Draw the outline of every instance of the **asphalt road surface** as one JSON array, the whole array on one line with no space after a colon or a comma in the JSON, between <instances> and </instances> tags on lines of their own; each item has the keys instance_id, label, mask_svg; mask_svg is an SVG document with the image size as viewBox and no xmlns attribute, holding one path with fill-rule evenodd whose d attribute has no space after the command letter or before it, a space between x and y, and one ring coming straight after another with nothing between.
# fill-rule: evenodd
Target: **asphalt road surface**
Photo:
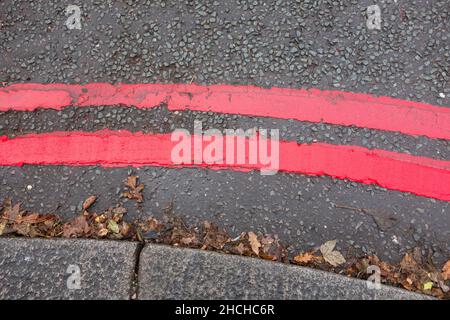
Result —
<instances>
[{"instance_id":1,"label":"asphalt road surface","mask_svg":"<svg viewBox=\"0 0 450 320\"><path fill-rule=\"evenodd\" d=\"M450 6L448 0L382 1L306 1L37 1L1 0L0 5L0 81L5 86L16 83L89 83L93 82L124 83L177 83L257 85L261 87L312 88L338 90L392 97L450 107ZM408 250L418 246L440 263L447 259L450 251L450 206L448 202L344 180L285 173L265 177L256 172L239 172L190 168L174 169L156 167L122 168L51 166L26 166L20 167L0 166L0 201L9 196L27 208L68 217L78 214L83 200L93 194L100 196L93 209L99 211L121 202L127 207L131 218L162 215L163 209L173 200L175 213L191 224L206 219L216 222L233 233L254 230L278 235L294 252L318 246L328 240L338 239L338 249L348 257L371 252L388 261L396 261ZM59 131L86 131L126 129L133 132L169 133L178 128L193 128L194 120L201 120L205 128L230 129L259 127L279 129L281 139L300 143L321 142L385 150L450 161L450 144L448 140L427 138L379 130L288 120L188 111L170 112L162 105L153 109L140 109L117 106L83 108L69 107L63 110L12 111L0 112L0 135L13 137L25 134ZM123 180L131 173L135 173L145 185L143 205L139 206L120 198ZM81 6L82 30L67 30L65 8L71 4ZM373 4L381 6L382 30L368 30L366 23L366 7ZM367 214L342 207L369 209L375 214Z\"/></svg>"}]
</instances>

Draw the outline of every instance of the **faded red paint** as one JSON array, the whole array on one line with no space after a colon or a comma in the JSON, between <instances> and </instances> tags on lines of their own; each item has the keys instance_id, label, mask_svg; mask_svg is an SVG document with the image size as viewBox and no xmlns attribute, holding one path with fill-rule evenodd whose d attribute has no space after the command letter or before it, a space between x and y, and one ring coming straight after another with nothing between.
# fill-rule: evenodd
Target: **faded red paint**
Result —
<instances>
[{"instance_id":1,"label":"faded red paint","mask_svg":"<svg viewBox=\"0 0 450 320\"><path fill-rule=\"evenodd\" d=\"M122 84L114 85L103 83L94 83L84 85L46 84L15 84L0 89L0 111L13 110L31 111L40 108L60 109L71 105L79 107L113 105L135 106L139 108L151 108L165 102L170 110L185 110L210 111L220 113L279 118L313 122L323 122L331 124L362 127L380 130L393 131L411 135L423 135L431 138L450 139L450 108L434 106L428 104L391 98L345 92L278 88L266 89L250 86L237 86L223 85L205 86L181 84Z\"/></svg>"},{"instance_id":2,"label":"faded red paint","mask_svg":"<svg viewBox=\"0 0 450 320\"><path fill-rule=\"evenodd\" d=\"M417 195L450 201L450 161L444 161L379 150L371 150L355 146L343 146L320 143L306 144L299 144L292 142L280 141L280 157L279 167L280 171L318 176L323 175L369 184L375 184L390 189L413 193ZM169 134L147 134L105 130L97 132L60 132L26 135L11 139L0 137L0 166L41 165L101 165L107 167L140 166L157 166L174 167L171 157L171 151L176 142L172 142ZM219 165L202 163L196 167L205 167L213 169L258 170L262 168L261 164L249 165L237 165L227 164ZM209 143L203 142L203 148ZM181 166L190 167L190 163Z\"/></svg>"}]
</instances>

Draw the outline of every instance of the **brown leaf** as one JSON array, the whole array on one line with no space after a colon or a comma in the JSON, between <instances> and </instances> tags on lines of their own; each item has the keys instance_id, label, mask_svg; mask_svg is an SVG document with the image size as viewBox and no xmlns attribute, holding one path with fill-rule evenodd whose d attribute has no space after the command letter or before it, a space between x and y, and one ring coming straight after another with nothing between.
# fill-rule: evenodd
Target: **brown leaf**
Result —
<instances>
[{"instance_id":1,"label":"brown leaf","mask_svg":"<svg viewBox=\"0 0 450 320\"><path fill-rule=\"evenodd\" d=\"M418 265L417 263L414 259L411 253L406 253L402 259L400 263L400 266L403 271L409 272L413 272L418 269Z\"/></svg>"},{"instance_id":2,"label":"brown leaf","mask_svg":"<svg viewBox=\"0 0 450 320\"><path fill-rule=\"evenodd\" d=\"M7 222L12 222L22 215L22 213L20 209L20 203L13 206L11 201L12 200L8 198L4 200L3 207L3 211L1 217L3 219L9 221Z\"/></svg>"},{"instance_id":3,"label":"brown leaf","mask_svg":"<svg viewBox=\"0 0 450 320\"><path fill-rule=\"evenodd\" d=\"M137 181L137 176L128 176L126 181L125 184L128 187L132 189L134 189L136 187Z\"/></svg>"},{"instance_id":4,"label":"brown leaf","mask_svg":"<svg viewBox=\"0 0 450 320\"><path fill-rule=\"evenodd\" d=\"M277 257L264 252L260 252L260 253L259 257L263 259L273 261L277 261L278 259Z\"/></svg>"},{"instance_id":5,"label":"brown leaf","mask_svg":"<svg viewBox=\"0 0 450 320\"><path fill-rule=\"evenodd\" d=\"M294 257L294 262L298 263L299 264L306 264L314 260L314 256L313 254L309 252L304 252L306 253L302 253Z\"/></svg>"},{"instance_id":6,"label":"brown leaf","mask_svg":"<svg viewBox=\"0 0 450 320\"><path fill-rule=\"evenodd\" d=\"M203 248L206 249L210 248L217 249L222 249L230 240L229 236L225 231L220 229L214 224L204 220L203 225Z\"/></svg>"},{"instance_id":7,"label":"brown leaf","mask_svg":"<svg viewBox=\"0 0 450 320\"><path fill-rule=\"evenodd\" d=\"M144 184L141 184L137 185L137 181L138 177L136 176L129 176L125 182L125 185L128 189L128 191L125 191L122 195L127 198L136 200L139 203L143 202L143 196L141 192L142 192L145 187Z\"/></svg>"},{"instance_id":8,"label":"brown leaf","mask_svg":"<svg viewBox=\"0 0 450 320\"><path fill-rule=\"evenodd\" d=\"M47 219L43 222L44 226L48 228L52 228L59 220L58 216L57 216L53 214L48 214L50 215L46 215L46 217Z\"/></svg>"},{"instance_id":9,"label":"brown leaf","mask_svg":"<svg viewBox=\"0 0 450 320\"><path fill-rule=\"evenodd\" d=\"M32 235L31 236L32 231L31 226L30 224L22 223L20 224L16 224L14 227L14 231L18 234L23 236L27 236L31 237Z\"/></svg>"},{"instance_id":10,"label":"brown leaf","mask_svg":"<svg viewBox=\"0 0 450 320\"><path fill-rule=\"evenodd\" d=\"M189 235L191 236L186 236L182 238L181 239L179 242L184 245L189 245L193 243L196 239L195 235Z\"/></svg>"},{"instance_id":11,"label":"brown leaf","mask_svg":"<svg viewBox=\"0 0 450 320\"><path fill-rule=\"evenodd\" d=\"M33 224L37 224L53 218L52 216L44 216L46 215L40 216L42 215L35 213L33 213L28 215L22 216L20 216L16 218L15 223L21 224L22 223Z\"/></svg>"},{"instance_id":12,"label":"brown leaf","mask_svg":"<svg viewBox=\"0 0 450 320\"><path fill-rule=\"evenodd\" d=\"M11 210L12 204L12 202L10 198L5 198L0 208L2 209L2 217L5 218L9 218L5 215Z\"/></svg>"},{"instance_id":13,"label":"brown leaf","mask_svg":"<svg viewBox=\"0 0 450 320\"><path fill-rule=\"evenodd\" d=\"M450 279L450 260L448 260L445 264L442 269L442 273L441 273L443 278L445 281Z\"/></svg>"},{"instance_id":14,"label":"brown leaf","mask_svg":"<svg viewBox=\"0 0 450 320\"><path fill-rule=\"evenodd\" d=\"M241 255L244 255L246 251L246 247L245 246L242 242L238 244L235 248L237 252Z\"/></svg>"},{"instance_id":15,"label":"brown leaf","mask_svg":"<svg viewBox=\"0 0 450 320\"><path fill-rule=\"evenodd\" d=\"M86 217L87 216L81 215L77 217L72 221L72 222L64 224L63 229L63 237L69 238L72 237L86 236L90 234L91 230Z\"/></svg>"},{"instance_id":16,"label":"brown leaf","mask_svg":"<svg viewBox=\"0 0 450 320\"><path fill-rule=\"evenodd\" d=\"M248 238L253 252L257 255L259 255L259 250L261 246L261 243L259 242L256 234L252 232L248 232Z\"/></svg>"},{"instance_id":17,"label":"brown leaf","mask_svg":"<svg viewBox=\"0 0 450 320\"><path fill-rule=\"evenodd\" d=\"M152 231L159 232L161 231L162 227L162 223L158 220L152 217L151 217L147 219L147 221L142 226L143 231L146 232Z\"/></svg>"},{"instance_id":18,"label":"brown leaf","mask_svg":"<svg viewBox=\"0 0 450 320\"><path fill-rule=\"evenodd\" d=\"M269 250L275 242L275 240L272 236L268 235L264 235L265 236L261 236L260 242L262 250L265 251Z\"/></svg>"},{"instance_id":19,"label":"brown leaf","mask_svg":"<svg viewBox=\"0 0 450 320\"><path fill-rule=\"evenodd\" d=\"M83 210L86 210L90 208L94 203L97 199L97 197L93 195L89 197L84 201L83 206Z\"/></svg>"},{"instance_id":20,"label":"brown leaf","mask_svg":"<svg viewBox=\"0 0 450 320\"><path fill-rule=\"evenodd\" d=\"M122 216L127 213L127 209L119 205L111 209L112 213L115 215L120 215Z\"/></svg>"},{"instance_id":21,"label":"brown leaf","mask_svg":"<svg viewBox=\"0 0 450 320\"><path fill-rule=\"evenodd\" d=\"M0 219L0 236L6 233L6 231L7 221L5 220L1 221Z\"/></svg>"},{"instance_id":22,"label":"brown leaf","mask_svg":"<svg viewBox=\"0 0 450 320\"><path fill-rule=\"evenodd\" d=\"M6 199L3 203L3 207L0 218L0 235L4 234L13 233L24 236L32 237L39 236L54 236L60 232L54 228L56 220L60 220L54 215L44 215L36 213L26 214L26 212L20 209L20 204L12 205L11 199Z\"/></svg>"},{"instance_id":23,"label":"brown leaf","mask_svg":"<svg viewBox=\"0 0 450 320\"><path fill-rule=\"evenodd\" d=\"M287 262L287 254L286 250L277 237L273 237L270 235L259 236L259 241L261 245L259 252L259 257L264 259L276 261Z\"/></svg>"},{"instance_id":24,"label":"brown leaf","mask_svg":"<svg viewBox=\"0 0 450 320\"><path fill-rule=\"evenodd\" d=\"M123 237L124 237L128 236L131 230L131 225L128 223L124 221L123 221L120 226L120 232Z\"/></svg>"},{"instance_id":25,"label":"brown leaf","mask_svg":"<svg viewBox=\"0 0 450 320\"><path fill-rule=\"evenodd\" d=\"M8 219L11 220L15 220L19 217L21 216L20 209L20 204L15 204L8 213Z\"/></svg>"}]
</instances>

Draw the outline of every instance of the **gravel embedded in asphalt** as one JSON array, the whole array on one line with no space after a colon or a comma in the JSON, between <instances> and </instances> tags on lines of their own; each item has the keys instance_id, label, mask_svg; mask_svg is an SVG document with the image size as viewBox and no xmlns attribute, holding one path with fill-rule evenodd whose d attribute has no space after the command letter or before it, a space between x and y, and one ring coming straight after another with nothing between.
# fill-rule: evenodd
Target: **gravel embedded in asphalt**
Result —
<instances>
[{"instance_id":1,"label":"gravel embedded in asphalt","mask_svg":"<svg viewBox=\"0 0 450 320\"><path fill-rule=\"evenodd\" d=\"M0 82L84 83L91 82L159 83L248 84L266 87L309 87L367 93L425 102L444 107L450 106L450 10L447 0L380 1L382 30L367 30L365 9L374 3L368 0L282 1L104 1L90 0L79 3L83 17L81 30L66 30L65 2L37 0L1 0L0 5ZM173 198L176 212L192 223L206 218L224 224L232 232L255 230L277 234L295 250L308 249L334 238L339 240L339 248L344 254L374 253L390 261L398 259L405 251L416 246L432 250L436 261L443 262L450 252L449 203L351 182L289 174L263 177L258 174L190 169L141 168L135 170L147 186L144 192L145 201L141 209L127 202L131 217L142 217L152 214L161 215L163 209ZM371 130L291 121L183 112L170 115L164 108L144 111L120 108L89 109L79 110L69 108L60 112L47 110L33 113L0 112L0 134L14 135L55 130L94 130L105 127L161 132L168 132L179 125L192 126L194 117L203 120L205 127L245 128L254 125L265 128L277 127L286 139L302 142L321 141L359 145L449 160L449 142ZM131 168L107 169L97 167L24 167L20 168L0 167L0 200L9 196L32 209L58 213L67 217L77 214L79 205L88 195L97 194L100 198L94 208L100 210L115 204L121 191L121 185ZM379 210L384 218L377 218L338 208L336 204ZM396 223L389 223L388 216L394 216Z\"/></svg>"},{"instance_id":2,"label":"gravel embedded in asphalt","mask_svg":"<svg viewBox=\"0 0 450 320\"><path fill-rule=\"evenodd\" d=\"M366 26L366 8L374 3L368 0L282 1L231 1L167 0L106 2L90 0L79 3L82 14L82 30L67 30L64 12L67 3L54 1L4 0L0 4L0 82L53 82L80 83L96 81L113 82L193 82L203 84L251 84L268 87L316 87L385 95L448 106L450 97L449 77L450 59L450 43L449 8L447 0L404 0L380 2L382 30L368 30Z\"/></svg>"}]
</instances>

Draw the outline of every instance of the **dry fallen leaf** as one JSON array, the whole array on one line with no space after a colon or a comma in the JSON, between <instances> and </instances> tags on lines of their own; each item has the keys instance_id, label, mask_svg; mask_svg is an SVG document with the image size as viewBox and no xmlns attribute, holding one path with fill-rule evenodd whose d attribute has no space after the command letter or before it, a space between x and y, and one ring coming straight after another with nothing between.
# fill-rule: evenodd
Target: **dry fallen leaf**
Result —
<instances>
[{"instance_id":1,"label":"dry fallen leaf","mask_svg":"<svg viewBox=\"0 0 450 320\"><path fill-rule=\"evenodd\" d=\"M286 261L287 257L287 253L285 248L280 242L279 238L277 236L265 235L261 235L258 239L261 246L259 249L259 257L267 260L278 261Z\"/></svg>"},{"instance_id":2,"label":"dry fallen leaf","mask_svg":"<svg viewBox=\"0 0 450 320\"><path fill-rule=\"evenodd\" d=\"M131 225L128 223L124 221L121 223L121 227L120 232L123 237L124 237L128 236L131 230Z\"/></svg>"},{"instance_id":3,"label":"dry fallen leaf","mask_svg":"<svg viewBox=\"0 0 450 320\"><path fill-rule=\"evenodd\" d=\"M136 200L139 203L143 202L143 196L141 192L142 192L145 187L142 183L138 185L137 186L137 181L138 177L136 176L129 176L125 182L125 186L129 189L123 193L123 196L132 199Z\"/></svg>"},{"instance_id":4,"label":"dry fallen leaf","mask_svg":"<svg viewBox=\"0 0 450 320\"><path fill-rule=\"evenodd\" d=\"M135 176L128 176L126 182L125 180L125 185L130 188L135 188L137 184L137 178L139 177Z\"/></svg>"},{"instance_id":5,"label":"dry fallen leaf","mask_svg":"<svg viewBox=\"0 0 450 320\"><path fill-rule=\"evenodd\" d=\"M17 224L23 223L32 224L36 224L52 219L52 216L40 216L42 215L35 213L33 213L28 215L22 216L20 216L16 218L15 223L19 223Z\"/></svg>"},{"instance_id":6,"label":"dry fallen leaf","mask_svg":"<svg viewBox=\"0 0 450 320\"><path fill-rule=\"evenodd\" d=\"M107 219L107 218L106 214L102 214L100 215L95 217L94 221L97 223L104 223Z\"/></svg>"},{"instance_id":7,"label":"dry fallen leaf","mask_svg":"<svg viewBox=\"0 0 450 320\"><path fill-rule=\"evenodd\" d=\"M252 232L248 232L248 238L253 252L257 255L259 255L259 249L261 246L260 242L258 241L257 236L256 234Z\"/></svg>"},{"instance_id":8,"label":"dry fallen leaf","mask_svg":"<svg viewBox=\"0 0 450 320\"><path fill-rule=\"evenodd\" d=\"M114 233L118 234L120 231L118 224L113 220L109 220L108 223L108 227L107 225L108 230Z\"/></svg>"},{"instance_id":9,"label":"dry fallen leaf","mask_svg":"<svg viewBox=\"0 0 450 320\"><path fill-rule=\"evenodd\" d=\"M0 224L0 236L3 235L5 229L7 224L7 221L5 220L3 221L1 221Z\"/></svg>"},{"instance_id":10,"label":"dry fallen leaf","mask_svg":"<svg viewBox=\"0 0 450 320\"><path fill-rule=\"evenodd\" d=\"M413 272L413 271L418 269L418 267L419 267L412 254L408 253L406 253L402 259L400 263L400 266L403 271L409 272Z\"/></svg>"},{"instance_id":11,"label":"dry fallen leaf","mask_svg":"<svg viewBox=\"0 0 450 320\"><path fill-rule=\"evenodd\" d=\"M445 281L450 279L450 260L448 260L445 264L442 269L442 276Z\"/></svg>"},{"instance_id":12,"label":"dry fallen leaf","mask_svg":"<svg viewBox=\"0 0 450 320\"><path fill-rule=\"evenodd\" d=\"M338 251L333 251L324 256L325 261L326 261L333 266L336 267L346 262L346 261L342 254Z\"/></svg>"},{"instance_id":13,"label":"dry fallen leaf","mask_svg":"<svg viewBox=\"0 0 450 320\"><path fill-rule=\"evenodd\" d=\"M433 282L430 281L423 284L423 290L431 290L433 287Z\"/></svg>"},{"instance_id":14,"label":"dry fallen leaf","mask_svg":"<svg viewBox=\"0 0 450 320\"><path fill-rule=\"evenodd\" d=\"M294 262L301 264L306 264L314 260L314 256L313 254L309 252L305 252L305 253L300 254L294 257Z\"/></svg>"},{"instance_id":15,"label":"dry fallen leaf","mask_svg":"<svg viewBox=\"0 0 450 320\"><path fill-rule=\"evenodd\" d=\"M84 201L83 206L83 210L86 210L90 208L97 199L97 197L93 195L89 197Z\"/></svg>"},{"instance_id":16,"label":"dry fallen leaf","mask_svg":"<svg viewBox=\"0 0 450 320\"><path fill-rule=\"evenodd\" d=\"M211 223L207 221L203 221L203 237L202 235L203 242L203 247L206 248L222 249L230 240L228 235L225 230L219 229L216 225Z\"/></svg>"},{"instance_id":17,"label":"dry fallen leaf","mask_svg":"<svg viewBox=\"0 0 450 320\"><path fill-rule=\"evenodd\" d=\"M191 236L186 236L182 238L180 238L182 239L178 242L184 245L189 245L193 243L196 239L195 235L189 235Z\"/></svg>"},{"instance_id":18,"label":"dry fallen leaf","mask_svg":"<svg viewBox=\"0 0 450 320\"><path fill-rule=\"evenodd\" d=\"M162 223L158 220L152 217L148 218L148 219L143 227L144 231L146 232L150 231L154 231L158 232L161 231L162 227Z\"/></svg>"},{"instance_id":19,"label":"dry fallen leaf","mask_svg":"<svg viewBox=\"0 0 450 320\"><path fill-rule=\"evenodd\" d=\"M6 214L8 219L12 221L17 219L17 218L21 217L20 206L20 204L15 204L7 214Z\"/></svg>"},{"instance_id":20,"label":"dry fallen leaf","mask_svg":"<svg viewBox=\"0 0 450 320\"><path fill-rule=\"evenodd\" d=\"M336 267L346 262L345 258L343 256L339 251L333 250L334 249L336 244L336 240L330 240L332 241L328 241L322 245L321 244L320 250L326 262L327 262L333 266Z\"/></svg>"},{"instance_id":21,"label":"dry fallen leaf","mask_svg":"<svg viewBox=\"0 0 450 320\"><path fill-rule=\"evenodd\" d=\"M63 229L63 237L69 238L72 237L86 236L90 233L91 229L87 221L87 220L86 216L82 215L80 215L74 219L69 223L64 224Z\"/></svg>"},{"instance_id":22,"label":"dry fallen leaf","mask_svg":"<svg viewBox=\"0 0 450 320\"><path fill-rule=\"evenodd\" d=\"M97 233L98 236L103 237L107 235L108 233L108 229L105 228L101 228Z\"/></svg>"},{"instance_id":23,"label":"dry fallen leaf","mask_svg":"<svg viewBox=\"0 0 450 320\"><path fill-rule=\"evenodd\" d=\"M244 255L245 254L246 248L244 244L243 243L239 243L235 248L236 250L240 255Z\"/></svg>"}]
</instances>

